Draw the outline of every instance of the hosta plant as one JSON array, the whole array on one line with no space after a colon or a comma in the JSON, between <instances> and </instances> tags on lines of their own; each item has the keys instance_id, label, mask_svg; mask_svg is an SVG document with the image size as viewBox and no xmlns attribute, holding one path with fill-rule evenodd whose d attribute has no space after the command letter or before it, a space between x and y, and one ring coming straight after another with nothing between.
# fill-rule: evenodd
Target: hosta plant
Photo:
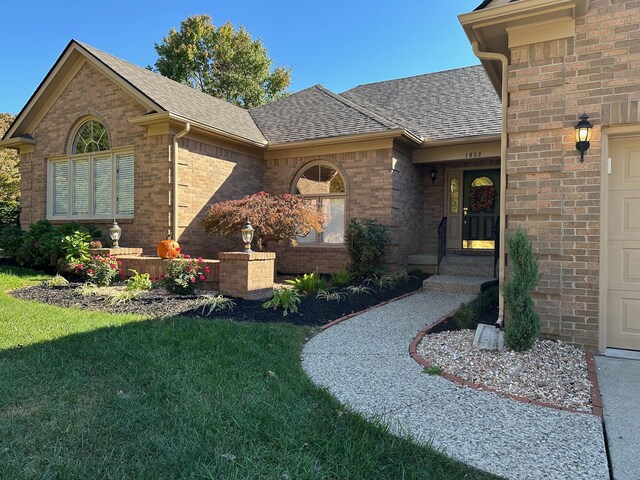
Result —
<instances>
[{"instance_id":1,"label":"hosta plant","mask_svg":"<svg viewBox=\"0 0 640 480\"><path fill-rule=\"evenodd\" d=\"M321 290L326 290L328 285L326 280L319 275L317 271L307 274L305 274L301 277L286 280L285 282L290 285L299 293L303 295L315 293Z\"/></svg>"},{"instance_id":2,"label":"hosta plant","mask_svg":"<svg viewBox=\"0 0 640 480\"><path fill-rule=\"evenodd\" d=\"M288 288L275 288L273 291L273 295L272 299L262 304L264 309L272 308L275 310L279 309L279 308L283 310L283 316L287 316L289 312L296 313L301 302L301 296L296 290Z\"/></svg>"}]
</instances>

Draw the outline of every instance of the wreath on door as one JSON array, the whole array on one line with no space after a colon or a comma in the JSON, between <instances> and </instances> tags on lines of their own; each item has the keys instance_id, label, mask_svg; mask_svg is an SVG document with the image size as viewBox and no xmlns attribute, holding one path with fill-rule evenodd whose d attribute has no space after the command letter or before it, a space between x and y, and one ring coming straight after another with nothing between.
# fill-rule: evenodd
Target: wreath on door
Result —
<instances>
[{"instance_id":1,"label":"wreath on door","mask_svg":"<svg viewBox=\"0 0 640 480\"><path fill-rule=\"evenodd\" d=\"M470 209L475 212L490 210L495 206L496 190L493 185L485 185L483 186L473 186L470 188L469 199Z\"/></svg>"}]
</instances>

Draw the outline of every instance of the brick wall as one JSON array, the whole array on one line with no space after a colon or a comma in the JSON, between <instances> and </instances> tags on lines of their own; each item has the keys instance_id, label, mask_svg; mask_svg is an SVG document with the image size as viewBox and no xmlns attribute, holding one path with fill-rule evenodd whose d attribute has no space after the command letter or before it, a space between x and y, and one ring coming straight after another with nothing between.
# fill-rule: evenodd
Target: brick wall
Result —
<instances>
[{"instance_id":1,"label":"brick wall","mask_svg":"<svg viewBox=\"0 0 640 480\"><path fill-rule=\"evenodd\" d=\"M291 193L292 183L297 173L306 165L315 161L325 161L339 167L344 176L347 189L346 216L346 223L353 218L370 218L387 225L392 226L393 166L394 149L389 148L332 154L319 156L305 156L265 160L265 191L275 194ZM344 247L275 246L269 249L277 252L276 267L278 272L296 273L309 272L317 269L324 273L336 272L345 269L350 261ZM394 237L394 245L389 254L390 259L398 259L398 241Z\"/></svg>"},{"instance_id":2,"label":"brick wall","mask_svg":"<svg viewBox=\"0 0 640 480\"><path fill-rule=\"evenodd\" d=\"M532 238L536 252L540 257L543 276L535 296L544 334L593 349L598 345L600 217L601 126L639 122L640 77L640 4L637 0L592 0L587 14L577 19L575 38L547 42L512 49L509 76L510 103L508 117L509 144L507 162L508 185L507 208L509 231L521 224ZM595 126L590 148L582 164L576 151L573 128L581 113L587 113Z\"/></svg>"},{"instance_id":3,"label":"brick wall","mask_svg":"<svg viewBox=\"0 0 640 480\"><path fill-rule=\"evenodd\" d=\"M208 206L212 203L233 199L237 199L263 190L263 179L264 173L263 160L256 155L240 152L220 144L206 143L185 137L180 140L178 179L179 185L178 199L179 209L179 242L183 250L193 256L216 258L218 252L228 250L241 243L240 231L236 242L206 235L201 224Z\"/></svg>"},{"instance_id":4,"label":"brick wall","mask_svg":"<svg viewBox=\"0 0 640 480\"><path fill-rule=\"evenodd\" d=\"M83 117L90 115L100 118L107 127L112 147L134 146L135 164L135 219L118 221L123 231L121 245L142 247L149 252L154 251L157 239L165 239L168 227L169 181L169 146L167 136L146 137L144 128L131 125L127 119L145 113L145 108L89 64L85 64L80 70L36 128L33 135L37 142L33 153L21 156L21 167L22 213L21 217L22 227L27 228L29 224L46 217L47 158L67 154L73 131ZM91 221L79 223L90 223L99 227L105 232L111 225L111 221Z\"/></svg>"}]
</instances>

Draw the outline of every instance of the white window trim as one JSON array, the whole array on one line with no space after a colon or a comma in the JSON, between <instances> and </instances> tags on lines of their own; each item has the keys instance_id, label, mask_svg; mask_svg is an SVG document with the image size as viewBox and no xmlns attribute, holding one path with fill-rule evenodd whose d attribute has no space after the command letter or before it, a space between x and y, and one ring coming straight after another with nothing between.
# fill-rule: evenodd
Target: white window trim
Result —
<instances>
[{"instance_id":1,"label":"white window trim","mask_svg":"<svg viewBox=\"0 0 640 480\"><path fill-rule=\"evenodd\" d=\"M117 194L116 156L124 154L134 154L134 150L132 146L125 147L113 148L110 150L61 156L50 157L47 162L47 220L55 221L58 220L68 221L83 220L100 220L133 219L135 214L116 214L117 202ZM93 161L93 157L104 157L111 156L112 168L111 203L112 209L110 214L106 215L93 215L94 208ZM73 170L70 163L74 160L81 160L83 159L89 159L89 165L88 208L89 214L73 215ZM54 203L53 194L53 164L57 162L68 162L69 166L68 173L68 180L67 215L54 215L53 210Z\"/></svg>"}]
</instances>

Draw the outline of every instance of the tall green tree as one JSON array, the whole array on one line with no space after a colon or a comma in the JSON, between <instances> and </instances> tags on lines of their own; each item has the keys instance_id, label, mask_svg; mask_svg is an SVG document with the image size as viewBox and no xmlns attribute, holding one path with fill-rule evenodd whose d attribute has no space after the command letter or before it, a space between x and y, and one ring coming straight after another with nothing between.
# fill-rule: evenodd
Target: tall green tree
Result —
<instances>
[{"instance_id":1,"label":"tall green tree","mask_svg":"<svg viewBox=\"0 0 640 480\"><path fill-rule=\"evenodd\" d=\"M20 176L18 168L19 162L19 157L16 151L12 149L6 149L0 148L0 202L17 201L20 195ZM14 120L14 116L8 113L0 113L0 139Z\"/></svg>"},{"instance_id":2,"label":"tall green tree","mask_svg":"<svg viewBox=\"0 0 640 480\"><path fill-rule=\"evenodd\" d=\"M287 94L286 90L291 81L291 69L284 67L271 68L273 62L268 56L267 51L260 39L254 40L242 26L237 31L229 22L217 28L213 25L211 17L207 15L195 15L182 21L179 32L172 28L160 44L154 44L158 57L152 70L162 75L244 108L251 108L270 102Z\"/></svg>"}]
</instances>

